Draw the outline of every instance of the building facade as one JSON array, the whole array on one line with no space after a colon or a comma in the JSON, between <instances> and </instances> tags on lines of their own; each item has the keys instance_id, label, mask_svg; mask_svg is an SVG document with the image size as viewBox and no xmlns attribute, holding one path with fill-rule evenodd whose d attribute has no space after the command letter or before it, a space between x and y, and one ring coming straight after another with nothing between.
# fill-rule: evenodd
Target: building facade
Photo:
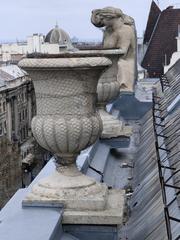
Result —
<instances>
[{"instance_id":1,"label":"building facade","mask_svg":"<svg viewBox=\"0 0 180 240\"><path fill-rule=\"evenodd\" d=\"M32 118L35 113L36 108L35 103L35 96L33 86L28 75L16 65L8 65L0 68L0 72L2 83L0 88L1 98L1 104L0 102L1 111L3 115L1 125L2 123L2 135L6 134L8 140L13 142L17 141L21 144L28 139L29 136L30 122ZM3 119L6 118L6 121Z\"/></svg>"},{"instance_id":2,"label":"building facade","mask_svg":"<svg viewBox=\"0 0 180 240\"><path fill-rule=\"evenodd\" d=\"M16 65L8 65L0 68L0 157L0 207L2 207L11 196L16 192L18 188L22 187L22 162L23 160L29 152L33 151L31 128L30 126L31 120L34 115L36 110L34 89L31 81L27 73L22 70ZM26 148L22 147L26 143Z\"/></svg>"}]
</instances>

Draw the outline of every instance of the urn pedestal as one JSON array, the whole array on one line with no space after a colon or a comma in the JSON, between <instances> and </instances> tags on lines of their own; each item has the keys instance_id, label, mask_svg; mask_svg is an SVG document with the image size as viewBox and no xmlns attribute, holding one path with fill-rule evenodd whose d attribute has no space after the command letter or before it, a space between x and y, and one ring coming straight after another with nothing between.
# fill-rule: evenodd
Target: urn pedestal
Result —
<instances>
[{"instance_id":1,"label":"urn pedestal","mask_svg":"<svg viewBox=\"0 0 180 240\"><path fill-rule=\"evenodd\" d=\"M79 172L76 166L76 158L80 151L95 143L102 131L102 122L98 112L96 112L96 95L98 79L104 70L111 64L110 60L104 57L66 57L62 58L27 58L20 61L19 66L25 69L30 75L33 81L36 95L37 114L32 121L32 129L34 136L39 144L46 149L55 154L56 164L56 171L50 176L34 185L31 191L23 201L23 205L46 205L63 204L64 208L63 223L73 224L121 224L122 220L124 203L124 192L117 190L109 190L105 184L99 183Z\"/></svg>"}]
</instances>

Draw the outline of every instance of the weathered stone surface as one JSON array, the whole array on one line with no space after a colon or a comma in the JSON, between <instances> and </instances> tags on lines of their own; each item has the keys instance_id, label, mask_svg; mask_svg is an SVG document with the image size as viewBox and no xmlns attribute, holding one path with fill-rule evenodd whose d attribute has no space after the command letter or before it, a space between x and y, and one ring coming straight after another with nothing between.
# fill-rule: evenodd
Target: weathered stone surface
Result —
<instances>
[{"instance_id":1,"label":"weathered stone surface","mask_svg":"<svg viewBox=\"0 0 180 240\"><path fill-rule=\"evenodd\" d=\"M104 210L98 211L81 211L75 210L77 211L71 210L66 209L63 216L63 220L62 220L64 224L85 224L106 225L121 225L123 222L123 218L125 202L125 192L122 190L110 190L108 191L106 208Z\"/></svg>"},{"instance_id":2,"label":"weathered stone surface","mask_svg":"<svg viewBox=\"0 0 180 240\"><path fill-rule=\"evenodd\" d=\"M78 171L76 167L71 165L71 167L63 167L59 168L55 173L45 179L41 180L35 185L33 187L30 193L26 197L23 201L23 206L35 206L33 205L42 206L51 206L59 205L60 203L64 205L65 211L63 215L63 223L70 224L122 224L123 219L123 215L125 204L125 192L122 190L109 190L105 184L99 183L92 179L84 175Z\"/></svg>"},{"instance_id":3,"label":"weathered stone surface","mask_svg":"<svg viewBox=\"0 0 180 240\"><path fill-rule=\"evenodd\" d=\"M121 121L114 116L113 116L107 112L102 109L99 110L99 111L103 124L103 131L101 135L101 138L104 139L114 138L122 136L130 137L132 134L132 127L130 126L126 126L123 121Z\"/></svg>"},{"instance_id":4,"label":"weathered stone surface","mask_svg":"<svg viewBox=\"0 0 180 240\"><path fill-rule=\"evenodd\" d=\"M56 154L57 163L56 171L51 175L35 184L30 192L23 201L23 205L54 205L63 204L67 213L73 211L79 212L83 211L87 216L89 211L93 213L96 212L96 219L102 215L101 220L106 216L110 221L112 214L114 220L120 224L122 220L122 212L117 213L109 203L110 200L108 188L105 184L101 184L79 172L75 164L76 158L79 152L95 142L101 133L102 129L102 123L95 107L97 83L101 73L105 68L111 64L111 61L103 57L93 57L95 58L83 57L85 58L25 59L20 62L20 66L25 68L29 72L34 84L35 88L37 103L37 115L32 122L32 129L36 139L42 147ZM83 217L84 221L93 224L94 222L91 218Z\"/></svg>"},{"instance_id":5,"label":"weathered stone surface","mask_svg":"<svg viewBox=\"0 0 180 240\"><path fill-rule=\"evenodd\" d=\"M103 39L103 45L104 49L113 48L117 48L112 50L112 55L106 55L112 60L112 66L105 70L105 71L101 76L99 80L97 89L98 97L98 106L100 115L103 122L103 132L100 138L112 138L122 136L128 131L123 129L124 123L113 117L108 113L106 111L106 104L118 97L120 91L124 91L133 92L136 69L135 67L136 61L136 48L135 29L134 20L130 17L126 15L119 9L111 7L106 8L93 10L91 20L96 27L105 27ZM122 51L117 55L117 49Z\"/></svg>"},{"instance_id":6,"label":"weathered stone surface","mask_svg":"<svg viewBox=\"0 0 180 240\"><path fill-rule=\"evenodd\" d=\"M104 48L120 48L124 54L123 53L123 57L119 58L117 65L118 65L117 72L117 79L119 83L120 87L120 91L127 91L133 92L134 86L134 82L136 74L136 33L134 19L129 16L125 14L119 9L112 7L105 7L107 8L97 9L93 10L91 20L93 24L97 27L105 27L103 40L103 44Z\"/></svg>"},{"instance_id":7,"label":"weathered stone surface","mask_svg":"<svg viewBox=\"0 0 180 240\"><path fill-rule=\"evenodd\" d=\"M24 59L20 61L19 65L20 67L28 69L28 68L32 69L33 68L35 69L42 68L45 70L44 68L61 68L61 71L64 67L65 69L70 68L74 68L78 67L82 69L82 68L87 67L88 69L90 68L97 67L95 68L102 67L100 68L111 65L111 61L108 59L104 57L89 57L84 58L84 57L75 58L71 57L72 58L38 58L40 59L34 58L24 58Z\"/></svg>"},{"instance_id":8,"label":"weathered stone surface","mask_svg":"<svg viewBox=\"0 0 180 240\"><path fill-rule=\"evenodd\" d=\"M28 206L31 202L48 203L60 203L64 204L65 209L84 210L104 210L106 203L106 198L108 190L106 185L98 183L95 180L88 177L78 171L75 165L72 165L67 167L59 167L55 173L45 179L42 180L35 185L32 189L30 194L26 198L23 202L23 204L28 204Z\"/></svg>"},{"instance_id":9,"label":"weathered stone surface","mask_svg":"<svg viewBox=\"0 0 180 240\"><path fill-rule=\"evenodd\" d=\"M106 111L106 106L108 102L113 101L119 94L119 90L120 86L118 80L117 82L118 66L119 57L123 55L117 53L115 49L113 54L113 49L112 51L111 49L112 53L111 55L107 54L107 56L111 59L112 63L112 66L105 70L103 74L101 76L99 80L97 88L98 100L98 107L99 113L103 123L103 131L101 135L101 138L109 138L121 136L123 131L123 123L116 118L114 117ZM104 52L106 51L105 49Z\"/></svg>"},{"instance_id":10,"label":"weathered stone surface","mask_svg":"<svg viewBox=\"0 0 180 240\"><path fill-rule=\"evenodd\" d=\"M20 62L20 66L25 68L29 73L32 78L35 88L37 103L37 115L32 122L32 129L35 137L41 146L50 151L56 154L56 171L51 175L35 184L30 192L23 201L23 204L28 206L37 204L42 206L63 204L66 212L65 215L66 223L71 223L74 218L74 223L78 224L79 222L93 224L97 222L100 224L108 224L113 223L118 224L122 224L122 210L124 206L124 198L120 190L115 194L109 191L106 185L97 182L78 171L75 162L76 158L80 151L86 148L95 142L102 132L102 123L98 113L96 111L96 93L98 80L103 70L112 63L109 59L102 57L87 57L79 58L73 58L25 59ZM84 216L81 222L77 215L84 211ZM71 216L74 211L76 213L73 218L68 218L68 212Z\"/></svg>"},{"instance_id":11,"label":"weathered stone surface","mask_svg":"<svg viewBox=\"0 0 180 240\"><path fill-rule=\"evenodd\" d=\"M111 64L110 60L104 57L81 57L77 58L30 58L24 59L18 64L28 71L33 81L35 89L37 106L37 116L34 117L32 121L32 130L36 139L40 145L49 151L55 153L63 164L73 163L80 151L91 145L96 141L102 130L102 122L95 108L96 92L98 79L102 71Z\"/></svg>"}]
</instances>

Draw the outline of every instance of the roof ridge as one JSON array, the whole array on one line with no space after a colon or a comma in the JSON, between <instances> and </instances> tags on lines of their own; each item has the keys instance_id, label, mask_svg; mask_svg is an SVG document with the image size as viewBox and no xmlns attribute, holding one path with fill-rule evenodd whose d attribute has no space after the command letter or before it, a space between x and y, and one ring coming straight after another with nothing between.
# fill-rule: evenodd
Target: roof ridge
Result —
<instances>
[{"instance_id":1,"label":"roof ridge","mask_svg":"<svg viewBox=\"0 0 180 240\"><path fill-rule=\"evenodd\" d=\"M154 1L152 1L150 8L149 14L148 18L145 32L144 37L144 44L148 42L149 42L150 39L153 31L158 19L160 14L161 14L162 11L160 9Z\"/></svg>"}]
</instances>

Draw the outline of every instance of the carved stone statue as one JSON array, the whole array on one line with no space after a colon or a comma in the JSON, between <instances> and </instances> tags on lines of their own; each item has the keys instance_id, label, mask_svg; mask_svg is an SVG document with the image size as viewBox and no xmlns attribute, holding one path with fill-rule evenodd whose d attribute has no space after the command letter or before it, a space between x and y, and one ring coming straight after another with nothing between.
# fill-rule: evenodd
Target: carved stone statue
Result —
<instances>
[{"instance_id":1,"label":"carved stone statue","mask_svg":"<svg viewBox=\"0 0 180 240\"><path fill-rule=\"evenodd\" d=\"M135 76L136 76L136 33L134 19L126 15L119 9L112 7L105 7L107 8L93 10L91 20L93 24L97 27L103 28L104 33L103 40L103 46L105 49L114 48L118 48L122 50L123 56L119 58L118 65L118 70L117 79L120 85L120 92L123 91L133 92Z\"/></svg>"}]
</instances>

